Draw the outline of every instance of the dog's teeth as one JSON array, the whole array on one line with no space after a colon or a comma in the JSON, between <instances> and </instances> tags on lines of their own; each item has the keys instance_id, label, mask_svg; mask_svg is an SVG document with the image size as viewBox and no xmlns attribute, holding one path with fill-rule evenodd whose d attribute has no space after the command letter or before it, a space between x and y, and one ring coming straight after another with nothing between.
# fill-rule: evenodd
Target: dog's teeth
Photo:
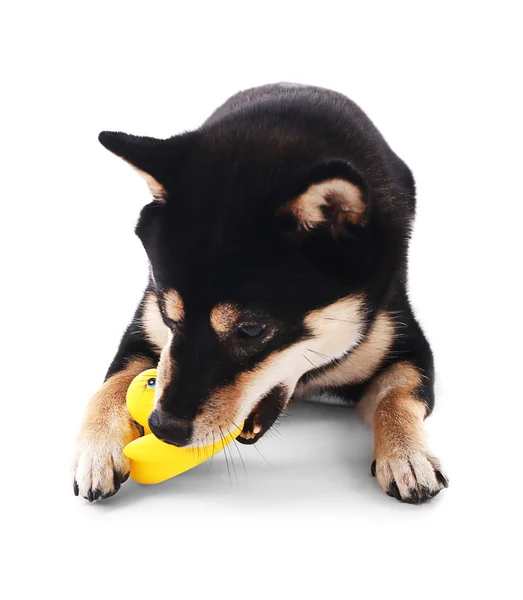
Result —
<instances>
[{"instance_id":1,"label":"dog's teeth","mask_svg":"<svg viewBox=\"0 0 523 600\"><path fill-rule=\"evenodd\" d=\"M255 425L257 426L254 426L253 431L254 434L258 434L261 430L261 427L259 425Z\"/></svg>"}]
</instances>

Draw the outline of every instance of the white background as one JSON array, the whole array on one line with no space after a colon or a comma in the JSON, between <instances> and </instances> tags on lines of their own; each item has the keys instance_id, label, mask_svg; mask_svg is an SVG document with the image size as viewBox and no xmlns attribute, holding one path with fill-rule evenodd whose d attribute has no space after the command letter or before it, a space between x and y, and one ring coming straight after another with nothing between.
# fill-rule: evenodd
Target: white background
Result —
<instances>
[{"instance_id":1,"label":"white background","mask_svg":"<svg viewBox=\"0 0 523 600\"><path fill-rule=\"evenodd\" d=\"M521 597L521 401L521 249L522 213L521 25L516 2L323 2L313 3L77 2L14 2L2 9L0 42L2 46L1 142L3 391L2 457L2 545L8 556L2 584L9 597L134 598L288 598ZM111 501L92 505L73 496L69 472L74 437L87 400L98 387L147 280L144 253L132 230L140 208L149 199L146 187L130 168L100 147L96 135L104 129L164 137L198 126L223 100L240 89L277 80L309 83L338 89L360 104L415 173L418 187L418 217L411 250L410 286L413 303L435 350L438 376L436 413L428 421L431 443L450 475L451 487L426 506L403 505L383 494L369 474L371 436L351 410L316 406L295 407L280 428L281 438L268 436L258 444L271 469L254 448L241 446L248 480L236 453L231 485L223 454L216 456L210 472L207 464L163 485L147 488L129 482Z\"/></svg>"}]
</instances>

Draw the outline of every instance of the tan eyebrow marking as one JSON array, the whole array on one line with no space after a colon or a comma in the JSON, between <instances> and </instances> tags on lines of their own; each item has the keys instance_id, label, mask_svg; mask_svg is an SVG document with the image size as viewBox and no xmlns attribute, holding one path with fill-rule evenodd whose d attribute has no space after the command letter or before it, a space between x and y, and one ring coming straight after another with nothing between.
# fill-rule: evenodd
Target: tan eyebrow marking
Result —
<instances>
[{"instance_id":1,"label":"tan eyebrow marking","mask_svg":"<svg viewBox=\"0 0 523 600\"><path fill-rule=\"evenodd\" d=\"M240 312L239 307L231 303L220 303L213 308L210 314L210 320L212 328L218 333L225 333L231 330L238 320L240 316Z\"/></svg>"},{"instance_id":2,"label":"tan eyebrow marking","mask_svg":"<svg viewBox=\"0 0 523 600\"><path fill-rule=\"evenodd\" d=\"M184 316L184 305L181 297L176 290L171 289L163 293L163 304L166 316L174 321L179 321L183 320Z\"/></svg>"}]
</instances>

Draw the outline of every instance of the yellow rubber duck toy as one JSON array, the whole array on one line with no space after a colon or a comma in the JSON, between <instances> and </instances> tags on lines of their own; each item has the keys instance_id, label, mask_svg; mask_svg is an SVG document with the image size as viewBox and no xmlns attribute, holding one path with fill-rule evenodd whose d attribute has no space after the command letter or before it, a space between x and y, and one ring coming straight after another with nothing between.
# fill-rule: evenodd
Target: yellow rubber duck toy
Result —
<instances>
[{"instance_id":1,"label":"yellow rubber duck toy","mask_svg":"<svg viewBox=\"0 0 523 600\"><path fill-rule=\"evenodd\" d=\"M144 436L137 439L125 446L124 451L125 456L129 458L131 463L130 478L142 484L154 484L164 481L182 473L204 462L213 455L222 450L240 434L242 427L238 428L213 444L197 448L187 447L180 448L163 442L151 433L148 423L148 417L154 407L154 399L157 369L149 369L136 376L129 386L126 399L128 409L131 415L144 429Z\"/></svg>"}]
</instances>

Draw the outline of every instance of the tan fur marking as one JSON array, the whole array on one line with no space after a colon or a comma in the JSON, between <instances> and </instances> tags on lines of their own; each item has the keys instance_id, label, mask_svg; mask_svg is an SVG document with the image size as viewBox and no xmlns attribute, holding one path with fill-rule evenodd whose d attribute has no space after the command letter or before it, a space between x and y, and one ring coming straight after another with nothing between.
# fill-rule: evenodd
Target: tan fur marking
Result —
<instances>
[{"instance_id":1,"label":"tan fur marking","mask_svg":"<svg viewBox=\"0 0 523 600\"><path fill-rule=\"evenodd\" d=\"M161 399L164 390L166 386L173 378L175 374L175 364L171 355L171 345L173 337L172 331L168 330L167 342L161 353L157 368L157 374L155 392L155 398L156 404Z\"/></svg>"},{"instance_id":2,"label":"tan fur marking","mask_svg":"<svg viewBox=\"0 0 523 600\"><path fill-rule=\"evenodd\" d=\"M357 295L344 298L326 307L312 311L305 316L305 325L310 328L316 336L322 335L324 333L334 333L342 329L352 329L361 327L361 314L363 299L361 295Z\"/></svg>"},{"instance_id":3,"label":"tan fur marking","mask_svg":"<svg viewBox=\"0 0 523 600\"><path fill-rule=\"evenodd\" d=\"M237 322L240 316L240 311L238 307L231 303L220 303L213 308L210 315L210 320L212 328L218 333L227 333L232 329Z\"/></svg>"},{"instance_id":4,"label":"tan fur marking","mask_svg":"<svg viewBox=\"0 0 523 600\"><path fill-rule=\"evenodd\" d=\"M144 357L135 357L129 361L124 369L108 378L101 388L89 401L84 419L77 439L74 466L74 478L77 483L80 495L86 497L89 491L99 490L103 495L114 491L114 472L125 475L129 470L128 460L123 455L123 447L139 435L137 430L133 425L126 406L126 395L128 387L136 375L147 369L154 367L154 362Z\"/></svg>"},{"instance_id":5,"label":"tan fur marking","mask_svg":"<svg viewBox=\"0 0 523 600\"><path fill-rule=\"evenodd\" d=\"M167 290L163 295L163 301L166 314L169 318L176 322L183 320L184 316L184 305L181 297L176 290Z\"/></svg>"},{"instance_id":6,"label":"tan fur marking","mask_svg":"<svg viewBox=\"0 0 523 600\"><path fill-rule=\"evenodd\" d=\"M338 208L338 219L344 219L356 224L361 222L365 210L365 206L360 189L344 179L335 178L310 186L304 194L286 204L280 212L293 214L303 229L309 230L326 221L325 215L322 208L332 203Z\"/></svg>"},{"instance_id":7,"label":"tan fur marking","mask_svg":"<svg viewBox=\"0 0 523 600\"><path fill-rule=\"evenodd\" d=\"M289 348L272 354L252 370L241 373L234 382L215 391L207 401L205 410L195 421L195 438L207 436L209 431L218 427L229 427L231 423L240 424L251 412L259 400L275 386L283 383L291 395L297 382L304 373L325 364L343 354L358 342L361 330L361 312L363 304L363 297L353 296L341 300L325 308L313 311L306 316L305 321L311 332L312 338L297 343Z\"/></svg>"},{"instance_id":8,"label":"tan fur marking","mask_svg":"<svg viewBox=\"0 0 523 600\"><path fill-rule=\"evenodd\" d=\"M371 427L374 425L373 419L377 408L381 401L393 390L399 390L409 398L420 384L421 378L419 371L409 362L401 362L393 365L386 370L371 382L362 398L358 404L358 410L364 421ZM425 412L425 405L416 399L415 404L421 406Z\"/></svg>"},{"instance_id":9,"label":"tan fur marking","mask_svg":"<svg viewBox=\"0 0 523 600\"><path fill-rule=\"evenodd\" d=\"M310 190L283 207L282 212L287 212L293 215L297 220L302 228L306 230L312 229L319 224L325 221L325 216L320 207L326 206L327 202L324 196L314 190Z\"/></svg>"},{"instance_id":10,"label":"tan fur marking","mask_svg":"<svg viewBox=\"0 0 523 600\"><path fill-rule=\"evenodd\" d=\"M378 404L374 415L375 449L376 456L405 456L415 448L420 447L420 442L424 442L423 422L426 412L426 408L423 403L412 396L412 388L408 387L393 387Z\"/></svg>"},{"instance_id":11,"label":"tan fur marking","mask_svg":"<svg viewBox=\"0 0 523 600\"><path fill-rule=\"evenodd\" d=\"M104 433L111 429L121 429L123 421L129 421L129 414L125 404L127 389L136 375L154 366L152 361L144 357L137 357L132 359L124 369L108 378L97 393L90 400L81 429L89 434Z\"/></svg>"},{"instance_id":12,"label":"tan fur marking","mask_svg":"<svg viewBox=\"0 0 523 600\"><path fill-rule=\"evenodd\" d=\"M157 298L155 292L151 292L146 295L143 306L142 324L147 338L157 349L162 350L167 343L169 330L162 318L158 304Z\"/></svg>"},{"instance_id":13,"label":"tan fur marking","mask_svg":"<svg viewBox=\"0 0 523 600\"><path fill-rule=\"evenodd\" d=\"M156 200L163 203L166 201L166 191L164 187L154 178L149 174L139 169L133 165L131 165L136 172L143 178L148 186L151 193Z\"/></svg>"},{"instance_id":14,"label":"tan fur marking","mask_svg":"<svg viewBox=\"0 0 523 600\"><path fill-rule=\"evenodd\" d=\"M360 383L369 379L378 368L389 351L394 339L394 325L388 313L382 312L377 317L366 339L357 347L338 363L328 368L312 380L300 385L298 392L301 397L325 387Z\"/></svg>"},{"instance_id":15,"label":"tan fur marking","mask_svg":"<svg viewBox=\"0 0 523 600\"><path fill-rule=\"evenodd\" d=\"M381 374L371 383L357 407L364 420L374 429L374 452L376 463L375 472L379 485L389 493L395 484L402 500L417 499L423 495L433 496L441 490L446 484L439 461L428 448L423 424L426 413L426 406L416 395L421 382L421 373L410 362L401 362L392 366Z\"/></svg>"}]
</instances>

